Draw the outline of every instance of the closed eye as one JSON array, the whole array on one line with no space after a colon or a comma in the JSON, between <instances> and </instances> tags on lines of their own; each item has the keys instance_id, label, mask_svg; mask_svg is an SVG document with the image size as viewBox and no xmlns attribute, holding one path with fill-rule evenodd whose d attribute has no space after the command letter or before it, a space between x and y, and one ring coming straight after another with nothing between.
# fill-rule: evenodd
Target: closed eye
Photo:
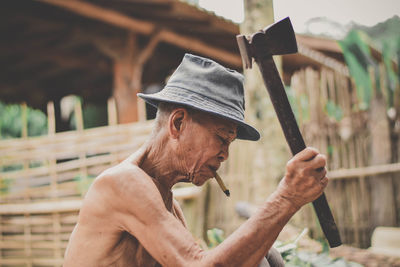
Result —
<instances>
[{"instance_id":1,"label":"closed eye","mask_svg":"<svg viewBox=\"0 0 400 267\"><path fill-rule=\"evenodd\" d=\"M217 136L219 139L223 144L227 144L227 143L226 139L225 139L222 137L218 135Z\"/></svg>"}]
</instances>

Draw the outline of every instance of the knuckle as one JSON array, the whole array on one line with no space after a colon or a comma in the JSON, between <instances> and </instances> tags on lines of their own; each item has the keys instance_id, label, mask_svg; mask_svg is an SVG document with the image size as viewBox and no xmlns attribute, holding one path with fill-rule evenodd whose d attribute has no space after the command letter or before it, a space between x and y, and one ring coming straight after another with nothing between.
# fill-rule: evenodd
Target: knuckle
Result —
<instances>
[{"instance_id":1,"label":"knuckle","mask_svg":"<svg viewBox=\"0 0 400 267\"><path fill-rule=\"evenodd\" d=\"M300 177L303 177L301 178L308 176L309 170L309 168L303 168L299 169L299 173L298 171Z\"/></svg>"},{"instance_id":2,"label":"knuckle","mask_svg":"<svg viewBox=\"0 0 400 267\"><path fill-rule=\"evenodd\" d=\"M319 169L320 168L325 167L326 163L326 158L323 156L325 155L319 154L315 157L315 165L317 165Z\"/></svg>"},{"instance_id":3,"label":"knuckle","mask_svg":"<svg viewBox=\"0 0 400 267\"><path fill-rule=\"evenodd\" d=\"M306 149L310 152L317 154L319 154L320 153L318 149L314 147L307 147Z\"/></svg>"},{"instance_id":4,"label":"knuckle","mask_svg":"<svg viewBox=\"0 0 400 267\"><path fill-rule=\"evenodd\" d=\"M327 159L325 155L321 154L319 154L320 159L322 164L325 165L326 165Z\"/></svg>"},{"instance_id":5,"label":"knuckle","mask_svg":"<svg viewBox=\"0 0 400 267\"><path fill-rule=\"evenodd\" d=\"M288 161L286 165L286 169L291 171L294 167L295 163L294 159L292 157L292 159Z\"/></svg>"}]
</instances>

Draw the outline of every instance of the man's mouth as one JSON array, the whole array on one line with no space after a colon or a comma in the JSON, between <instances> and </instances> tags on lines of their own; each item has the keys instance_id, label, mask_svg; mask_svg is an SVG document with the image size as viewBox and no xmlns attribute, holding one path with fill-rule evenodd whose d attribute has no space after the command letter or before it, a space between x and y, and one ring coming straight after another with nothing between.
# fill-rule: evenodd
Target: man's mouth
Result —
<instances>
[{"instance_id":1,"label":"man's mouth","mask_svg":"<svg viewBox=\"0 0 400 267\"><path fill-rule=\"evenodd\" d=\"M215 166L209 165L209 169L215 174L215 173L219 168L219 166Z\"/></svg>"}]
</instances>

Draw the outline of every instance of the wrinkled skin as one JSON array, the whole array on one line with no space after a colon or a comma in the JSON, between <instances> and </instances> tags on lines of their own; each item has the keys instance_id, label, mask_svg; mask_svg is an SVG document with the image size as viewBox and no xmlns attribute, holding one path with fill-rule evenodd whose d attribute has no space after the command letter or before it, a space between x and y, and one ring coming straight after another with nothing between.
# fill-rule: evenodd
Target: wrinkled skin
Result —
<instances>
[{"instance_id":1,"label":"wrinkled skin","mask_svg":"<svg viewBox=\"0 0 400 267\"><path fill-rule=\"evenodd\" d=\"M228 158L229 146L236 136L236 125L231 122L204 114L189 114L185 108L176 108L171 113L162 128L140 149L123 162L107 170L95 179L85 198L80 213L78 222L72 234L66 251L64 266L244 266L257 266L263 260L285 224L300 207L321 195L327 183L325 166L326 162L325 157L312 148L308 148L298 154L288 162L285 175L276 190L252 217L216 248L208 251L202 250L187 229L179 204L173 200L171 189L173 185L179 182L190 182L199 186L212 177L222 162Z\"/></svg>"}]
</instances>

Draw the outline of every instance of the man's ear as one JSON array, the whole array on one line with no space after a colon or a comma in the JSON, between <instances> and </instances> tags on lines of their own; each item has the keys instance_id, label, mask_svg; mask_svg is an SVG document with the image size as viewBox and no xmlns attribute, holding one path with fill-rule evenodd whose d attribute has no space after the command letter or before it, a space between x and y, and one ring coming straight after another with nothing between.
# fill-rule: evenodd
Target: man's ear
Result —
<instances>
[{"instance_id":1,"label":"man's ear","mask_svg":"<svg viewBox=\"0 0 400 267\"><path fill-rule=\"evenodd\" d=\"M186 126L188 119L188 113L186 109L182 108L179 108L172 111L169 118L169 131L170 135L174 138L178 138Z\"/></svg>"}]
</instances>

